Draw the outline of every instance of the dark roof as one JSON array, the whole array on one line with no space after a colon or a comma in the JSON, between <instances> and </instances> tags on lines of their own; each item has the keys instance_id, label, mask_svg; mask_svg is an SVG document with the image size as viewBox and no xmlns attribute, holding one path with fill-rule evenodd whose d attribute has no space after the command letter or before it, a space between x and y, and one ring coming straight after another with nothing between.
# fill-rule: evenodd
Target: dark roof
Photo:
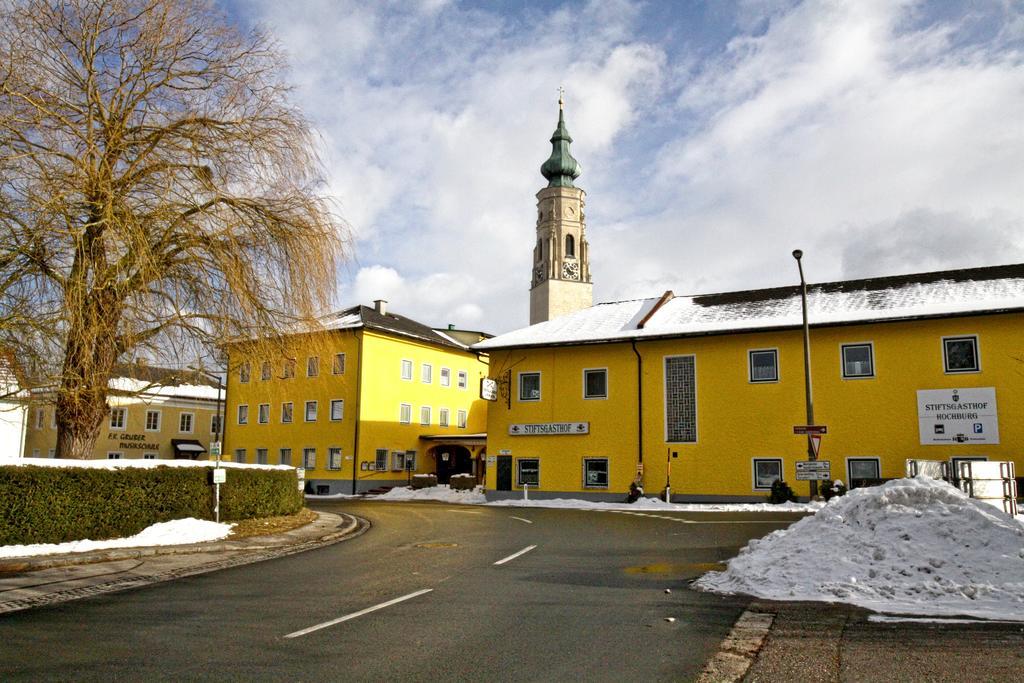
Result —
<instances>
[{"instance_id":1,"label":"dark roof","mask_svg":"<svg viewBox=\"0 0 1024 683\"><path fill-rule=\"evenodd\" d=\"M784 287L691 296L651 298L600 304L505 334L472 346L476 350L536 346L599 343L636 339L666 338L793 328L801 326L802 308L799 285ZM808 285L807 312L812 327L888 321L1024 311L1024 264L1007 265L852 280Z\"/></svg>"},{"instance_id":2,"label":"dark roof","mask_svg":"<svg viewBox=\"0 0 1024 683\"><path fill-rule=\"evenodd\" d=\"M808 291L824 293L880 292L903 288L908 285L926 285L941 282L980 282L1024 277L1024 263L996 266L879 277L812 284L808 283ZM753 304L788 299L800 294L800 286L792 286L691 296L691 300L696 305L707 307L748 303Z\"/></svg>"},{"instance_id":3,"label":"dark roof","mask_svg":"<svg viewBox=\"0 0 1024 683\"><path fill-rule=\"evenodd\" d=\"M358 305L329 315L321 319L327 329L341 329L362 326L367 329L371 329L389 334L407 337L444 347L467 351L469 347L458 343L428 326L404 316L388 311L383 314L377 312L375 308L362 305Z\"/></svg>"}]
</instances>

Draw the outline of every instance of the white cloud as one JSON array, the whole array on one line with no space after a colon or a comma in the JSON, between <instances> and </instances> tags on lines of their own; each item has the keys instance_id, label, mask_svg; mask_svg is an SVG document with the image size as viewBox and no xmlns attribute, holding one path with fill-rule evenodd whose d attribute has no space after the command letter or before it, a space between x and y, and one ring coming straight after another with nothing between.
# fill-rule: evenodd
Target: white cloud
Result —
<instances>
[{"instance_id":1,"label":"white cloud","mask_svg":"<svg viewBox=\"0 0 1024 683\"><path fill-rule=\"evenodd\" d=\"M389 297L393 309L429 324L453 323L498 332L526 324L535 194L545 184L537 169L550 152L558 85L567 87L567 120L584 173L579 183L588 193L588 232L597 300L771 286L795 280L790 250L804 248L809 280L820 280L1021 260L1024 246L1011 235L1024 224L1024 129L1017 120L1024 109L1021 10L1010 5L972 5L972 12L956 17L945 6L883 0L836 2L749 0L735 10L735 33L721 38L721 49L697 51L687 39L703 29L680 5L677 24L664 31L643 31L644 5L623 0L566 4L550 11L530 7L515 13L428 0L416 4L311 2L294 5L263 0L251 6L292 53L299 102L323 133L331 187L357 236L356 263L341 276L343 305ZM942 235L961 247L943 250L922 235ZM968 228L979 248L957 240Z\"/></svg>"}]
</instances>

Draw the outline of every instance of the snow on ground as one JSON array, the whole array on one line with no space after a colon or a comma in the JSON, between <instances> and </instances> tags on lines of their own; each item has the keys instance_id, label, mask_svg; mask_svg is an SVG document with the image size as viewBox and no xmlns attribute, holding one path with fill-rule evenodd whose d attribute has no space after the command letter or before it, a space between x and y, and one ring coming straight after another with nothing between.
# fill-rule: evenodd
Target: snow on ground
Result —
<instances>
[{"instance_id":1,"label":"snow on ground","mask_svg":"<svg viewBox=\"0 0 1024 683\"><path fill-rule=\"evenodd\" d=\"M694 584L699 589L727 594L742 593L768 599L843 602L882 612L936 616L966 615L979 618L1024 621L1024 524L986 503L971 499L946 482L919 477L889 481L883 486L857 489L833 500L814 515L748 544L723 572L707 573Z\"/></svg>"},{"instance_id":2,"label":"snow on ground","mask_svg":"<svg viewBox=\"0 0 1024 683\"><path fill-rule=\"evenodd\" d=\"M8 558L83 552L94 550L117 548L178 545L219 540L225 538L231 531L233 524L218 523L192 518L187 518L151 525L135 536L102 541L82 540L57 544L40 544L0 546L0 558Z\"/></svg>"},{"instance_id":3,"label":"snow on ground","mask_svg":"<svg viewBox=\"0 0 1024 683\"><path fill-rule=\"evenodd\" d=\"M821 508L824 503L787 503L779 505L765 503L729 504L670 504L655 498L642 498L632 504L621 502L598 502L575 499L526 499L518 498L487 502L481 487L477 487L471 491L456 491L445 484L434 487L412 489L408 487L396 487L384 494L369 496L339 494L326 496L306 495L307 499L322 500L359 499L389 501L436 501L458 504L475 504L499 507L525 507L593 510L639 510L669 512L785 512L808 513Z\"/></svg>"}]
</instances>

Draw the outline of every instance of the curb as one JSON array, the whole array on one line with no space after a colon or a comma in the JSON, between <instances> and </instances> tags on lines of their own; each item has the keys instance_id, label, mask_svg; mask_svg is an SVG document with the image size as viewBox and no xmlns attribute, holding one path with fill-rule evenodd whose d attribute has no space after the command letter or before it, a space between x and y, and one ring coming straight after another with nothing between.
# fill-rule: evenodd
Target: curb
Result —
<instances>
[{"instance_id":1,"label":"curb","mask_svg":"<svg viewBox=\"0 0 1024 683\"><path fill-rule=\"evenodd\" d=\"M372 526L366 519L347 514L318 513L327 518L318 525L324 527L344 518L344 526L328 533L302 540L300 534L291 533L300 540L290 543L265 544L238 542L219 542L181 547L123 549L120 553L105 552L92 555L88 558L52 558L49 567L89 564L111 560L124 560L163 555L183 555L222 551L222 559L203 561L153 574L117 578L93 584L49 592L0 602L0 615L45 606L58 604L89 597L143 587L163 582L283 557L323 547L360 536ZM42 562L37 562L33 568L42 569ZM15 566L14 562L4 566Z\"/></svg>"},{"instance_id":2,"label":"curb","mask_svg":"<svg viewBox=\"0 0 1024 683\"><path fill-rule=\"evenodd\" d=\"M0 574L28 572L37 570L131 559L137 559L165 555L184 555L214 552L263 551L301 546L305 549L338 541L357 530L361 523L370 526L367 521L345 513L337 514L318 512L317 519L303 527L280 534L283 540L272 542L261 542L257 540L275 537L253 537L249 540L229 541L224 540L193 544L109 549L57 555L0 560ZM292 540L288 537L300 537L319 531L318 527L324 529L334 527L335 531L305 539ZM345 526L337 528L342 521Z\"/></svg>"},{"instance_id":3,"label":"curb","mask_svg":"<svg viewBox=\"0 0 1024 683\"><path fill-rule=\"evenodd\" d=\"M758 655L771 628L776 615L772 613L754 611L749 607L738 619L712 659L708 662L697 681L701 683L720 683L727 682L734 683L742 680Z\"/></svg>"}]
</instances>

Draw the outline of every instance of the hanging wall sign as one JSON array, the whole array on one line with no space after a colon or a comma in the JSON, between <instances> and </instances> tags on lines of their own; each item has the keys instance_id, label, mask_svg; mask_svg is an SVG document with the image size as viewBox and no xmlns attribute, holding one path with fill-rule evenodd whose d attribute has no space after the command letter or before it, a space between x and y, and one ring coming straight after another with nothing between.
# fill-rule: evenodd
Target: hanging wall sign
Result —
<instances>
[{"instance_id":1,"label":"hanging wall sign","mask_svg":"<svg viewBox=\"0 0 1024 683\"><path fill-rule=\"evenodd\" d=\"M994 387L963 389L917 390L920 441L922 445L982 444L999 444L998 417Z\"/></svg>"},{"instance_id":2,"label":"hanging wall sign","mask_svg":"<svg viewBox=\"0 0 1024 683\"><path fill-rule=\"evenodd\" d=\"M589 434L589 422L553 422L549 423L522 423L510 424L508 430L509 435L558 435Z\"/></svg>"}]
</instances>

